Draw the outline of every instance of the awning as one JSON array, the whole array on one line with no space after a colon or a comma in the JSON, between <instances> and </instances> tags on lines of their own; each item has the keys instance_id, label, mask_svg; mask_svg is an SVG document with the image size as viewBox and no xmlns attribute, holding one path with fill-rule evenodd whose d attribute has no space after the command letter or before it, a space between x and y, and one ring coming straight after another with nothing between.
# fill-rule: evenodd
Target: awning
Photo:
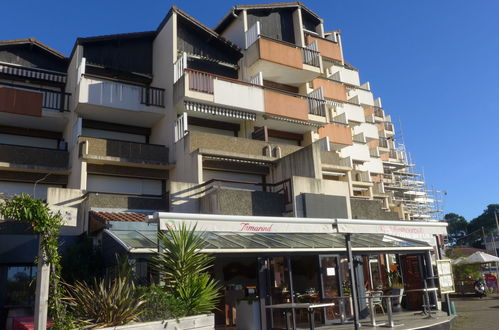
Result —
<instances>
[{"instance_id":1,"label":"awning","mask_svg":"<svg viewBox=\"0 0 499 330\"><path fill-rule=\"evenodd\" d=\"M319 233L245 233L223 232L203 232L206 241L202 251L206 253L222 254L227 253L270 253L315 252L319 253L340 252L345 252L345 239L343 234ZM421 251L432 249L428 243L407 239L403 239L389 235L377 234L360 234L352 236L353 252L388 252ZM115 240L130 253L157 253L157 231L149 231L105 230L105 232Z\"/></svg>"},{"instance_id":2,"label":"awning","mask_svg":"<svg viewBox=\"0 0 499 330\"><path fill-rule=\"evenodd\" d=\"M257 116L253 113L237 110L225 108L220 107L196 102L188 101L184 101L185 106L187 110L191 111L195 111L215 115L223 116L255 121Z\"/></svg>"}]
</instances>

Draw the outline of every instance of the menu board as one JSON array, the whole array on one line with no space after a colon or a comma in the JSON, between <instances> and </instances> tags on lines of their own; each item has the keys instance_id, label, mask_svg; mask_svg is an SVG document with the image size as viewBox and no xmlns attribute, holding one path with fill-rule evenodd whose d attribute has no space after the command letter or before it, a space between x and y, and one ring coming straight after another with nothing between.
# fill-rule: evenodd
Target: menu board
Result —
<instances>
[{"instance_id":1,"label":"menu board","mask_svg":"<svg viewBox=\"0 0 499 330\"><path fill-rule=\"evenodd\" d=\"M436 260L439 281L440 289L441 294L452 293L456 291L454 285L452 268L450 258L445 260Z\"/></svg>"}]
</instances>

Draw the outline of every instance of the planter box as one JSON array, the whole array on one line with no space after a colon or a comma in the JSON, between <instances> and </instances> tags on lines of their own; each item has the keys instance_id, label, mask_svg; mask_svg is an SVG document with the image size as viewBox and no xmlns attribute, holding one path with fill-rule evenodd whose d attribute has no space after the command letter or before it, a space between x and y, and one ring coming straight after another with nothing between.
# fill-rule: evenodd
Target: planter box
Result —
<instances>
[{"instance_id":1,"label":"planter box","mask_svg":"<svg viewBox=\"0 0 499 330\"><path fill-rule=\"evenodd\" d=\"M192 316L181 318L178 320L172 319L160 321L147 322L141 323L136 323L120 326L113 327L103 328L103 330L115 330L128 329L151 330L187 330L191 329L202 330L211 330L215 328L214 323L214 314L203 314L201 315Z\"/></svg>"}]
</instances>

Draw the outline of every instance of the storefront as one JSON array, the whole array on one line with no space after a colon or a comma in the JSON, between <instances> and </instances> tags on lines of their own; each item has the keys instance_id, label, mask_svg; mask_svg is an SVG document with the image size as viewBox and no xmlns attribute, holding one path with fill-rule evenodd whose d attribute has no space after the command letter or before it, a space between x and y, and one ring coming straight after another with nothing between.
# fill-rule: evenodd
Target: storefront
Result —
<instances>
[{"instance_id":1,"label":"storefront","mask_svg":"<svg viewBox=\"0 0 499 330\"><path fill-rule=\"evenodd\" d=\"M431 233L442 234L445 230L445 224L435 223L412 223L397 221L369 221L360 220L235 216L167 213L156 213L151 221L158 223L158 230L165 230L170 226L177 226L184 223L206 233L206 244L203 251L215 255L213 275L224 287L223 297L216 315L216 325L240 326L242 322L251 323L253 329L285 328L287 323L292 322L299 326L307 326L308 318L306 311L296 310L286 314L279 310L267 308L272 305L297 302L318 302L335 304L315 311L314 316L317 325L335 324L350 319L366 317L368 312L364 297L370 292L377 290L387 291L392 290L393 274L398 272L406 288L418 289L423 287L425 278L432 277L431 257L432 245L427 242L406 238L411 233L418 235ZM109 233L132 253L139 254L157 251L154 231L149 233L148 244L141 243L129 232L124 233L115 230ZM407 296L404 307L418 309L421 305L421 294ZM389 231L403 231L406 237L402 238L384 232ZM365 232L359 234L360 226Z\"/></svg>"}]
</instances>

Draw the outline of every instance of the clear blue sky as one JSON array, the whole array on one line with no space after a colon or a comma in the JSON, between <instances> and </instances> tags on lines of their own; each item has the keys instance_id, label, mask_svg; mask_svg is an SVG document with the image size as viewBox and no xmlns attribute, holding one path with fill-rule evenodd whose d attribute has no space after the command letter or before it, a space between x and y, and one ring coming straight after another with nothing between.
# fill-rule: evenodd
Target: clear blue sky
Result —
<instances>
[{"instance_id":1,"label":"clear blue sky","mask_svg":"<svg viewBox=\"0 0 499 330\"><path fill-rule=\"evenodd\" d=\"M448 192L445 202L445 212L457 212L470 220L482 213L486 205L499 202L499 1L493 0L412 0L310 0L303 3L323 17L327 30L342 29L345 58L361 71L361 81L370 81L376 97L381 95L385 109L391 116L399 130L401 120L404 140L419 169L423 169L429 185ZM16 0L2 2L3 14L0 23L0 40L33 37L69 56L76 37L154 30L172 5L174 4L212 28L233 5L272 2L254 0L241 2L216 0L206 1L131 0L111 1Z\"/></svg>"}]
</instances>

